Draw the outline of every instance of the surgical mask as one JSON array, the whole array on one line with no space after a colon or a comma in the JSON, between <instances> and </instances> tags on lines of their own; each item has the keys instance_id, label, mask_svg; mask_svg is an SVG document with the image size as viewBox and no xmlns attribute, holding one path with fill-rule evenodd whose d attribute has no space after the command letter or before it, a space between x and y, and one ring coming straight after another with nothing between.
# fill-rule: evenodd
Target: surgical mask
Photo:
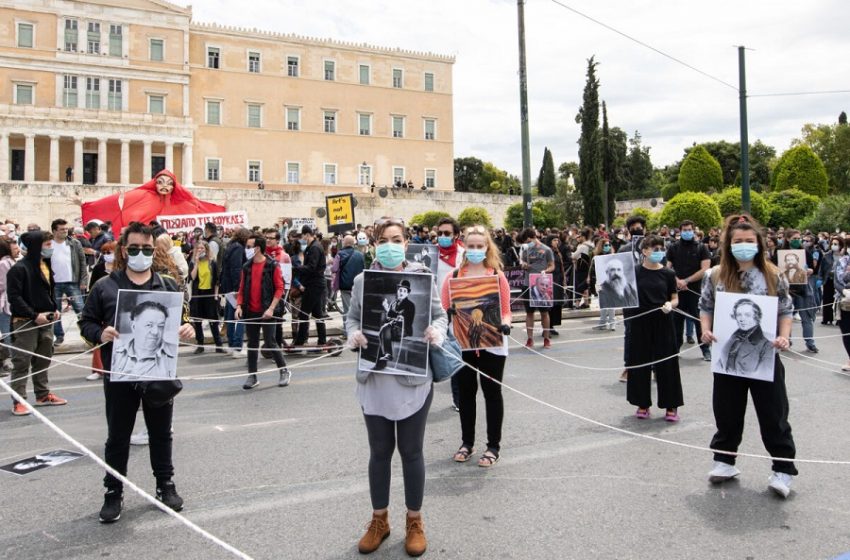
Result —
<instances>
[{"instance_id":1,"label":"surgical mask","mask_svg":"<svg viewBox=\"0 0 850 560\"><path fill-rule=\"evenodd\" d=\"M605 254L610 253L611 249L611 245L607 244L604 244L602 248L602 252Z\"/></svg>"},{"instance_id":2,"label":"surgical mask","mask_svg":"<svg viewBox=\"0 0 850 560\"><path fill-rule=\"evenodd\" d=\"M136 255L128 255L127 265L132 271L141 273L151 268L154 259L153 254L146 256L141 251Z\"/></svg>"},{"instance_id":3,"label":"surgical mask","mask_svg":"<svg viewBox=\"0 0 850 560\"><path fill-rule=\"evenodd\" d=\"M204 252L199 252L198 254L198 258L201 259L203 259L206 255L206 253Z\"/></svg>"},{"instance_id":4,"label":"surgical mask","mask_svg":"<svg viewBox=\"0 0 850 560\"><path fill-rule=\"evenodd\" d=\"M438 242L439 246L443 248L447 248L451 247L454 243L454 239L452 237L440 236L438 238Z\"/></svg>"},{"instance_id":5,"label":"surgical mask","mask_svg":"<svg viewBox=\"0 0 850 560\"><path fill-rule=\"evenodd\" d=\"M802 244L803 248L807 248L806 249L810 248L812 244L808 241L804 241Z\"/></svg>"},{"instance_id":6,"label":"surgical mask","mask_svg":"<svg viewBox=\"0 0 850 560\"><path fill-rule=\"evenodd\" d=\"M683 230L681 233L681 239L685 241L692 241L694 238L694 232L691 230Z\"/></svg>"},{"instance_id":7,"label":"surgical mask","mask_svg":"<svg viewBox=\"0 0 850 560\"><path fill-rule=\"evenodd\" d=\"M299 240L299 243L302 251L306 251L306 250L308 246L308 242L305 240Z\"/></svg>"},{"instance_id":8,"label":"surgical mask","mask_svg":"<svg viewBox=\"0 0 850 560\"><path fill-rule=\"evenodd\" d=\"M666 256L666 251L653 251L649 256L649 262L657 264L662 262Z\"/></svg>"},{"instance_id":9,"label":"surgical mask","mask_svg":"<svg viewBox=\"0 0 850 560\"><path fill-rule=\"evenodd\" d=\"M486 257L486 250L480 249L468 249L466 252L466 256L468 261L473 264L478 264L484 261Z\"/></svg>"},{"instance_id":10,"label":"surgical mask","mask_svg":"<svg viewBox=\"0 0 850 560\"><path fill-rule=\"evenodd\" d=\"M41 250L41 254L42 258L47 259L51 258L53 254L54 250L51 246L50 248L42 248Z\"/></svg>"},{"instance_id":11,"label":"surgical mask","mask_svg":"<svg viewBox=\"0 0 850 560\"><path fill-rule=\"evenodd\" d=\"M250 247L245 249L245 253L246 259L251 260L254 256L256 252L256 250L254 247Z\"/></svg>"},{"instance_id":12,"label":"surgical mask","mask_svg":"<svg viewBox=\"0 0 850 560\"><path fill-rule=\"evenodd\" d=\"M833 253L837 253L840 252L840 246L836 244L831 245L831 249Z\"/></svg>"},{"instance_id":13,"label":"surgical mask","mask_svg":"<svg viewBox=\"0 0 850 560\"><path fill-rule=\"evenodd\" d=\"M735 259L741 262L749 262L753 260L760 250L757 243L738 243L731 245L731 251Z\"/></svg>"},{"instance_id":14,"label":"surgical mask","mask_svg":"<svg viewBox=\"0 0 850 560\"><path fill-rule=\"evenodd\" d=\"M790 242L790 247L793 249L800 249L803 245L801 240L799 239L791 239Z\"/></svg>"},{"instance_id":15,"label":"surgical mask","mask_svg":"<svg viewBox=\"0 0 850 560\"><path fill-rule=\"evenodd\" d=\"M103 259L105 263L109 263L110 264L114 262L114 258L115 258L114 254L103 254Z\"/></svg>"},{"instance_id":16,"label":"surgical mask","mask_svg":"<svg viewBox=\"0 0 850 560\"><path fill-rule=\"evenodd\" d=\"M392 243L389 242L378 245L376 252L376 257L381 265L385 268L394 269L400 266L405 261L405 250L403 245L398 243Z\"/></svg>"},{"instance_id":17,"label":"surgical mask","mask_svg":"<svg viewBox=\"0 0 850 560\"><path fill-rule=\"evenodd\" d=\"M364 246L368 245L368 239L365 235L363 236L358 236L357 239L357 244L360 246Z\"/></svg>"},{"instance_id":18,"label":"surgical mask","mask_svg":"<svg viewBox=\"0 0 850 560\"><path fill-rule=\"evenodd\" d=\"M625 239L625 235L623 234L618 234L617 237L621 241Z\"/></svg>"},{"instance_id":19,"label":"surgical mask","mask_svg":"<svg viewBox=\"0 0 850 560\"><path fill-rule=\"evenodd\" d=\"M524 249L526 251L530 251L533 246L533 244L529 242L530 243L526 243L522 244L522 249Z\"/></svg>"}]
</instances>

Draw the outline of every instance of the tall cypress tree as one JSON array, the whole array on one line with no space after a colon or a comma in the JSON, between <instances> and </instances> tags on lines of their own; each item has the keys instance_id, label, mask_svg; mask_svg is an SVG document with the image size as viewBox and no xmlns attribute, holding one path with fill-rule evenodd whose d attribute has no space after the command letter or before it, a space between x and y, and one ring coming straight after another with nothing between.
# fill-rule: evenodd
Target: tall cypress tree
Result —
<instances>
[{"instance_id":1,"label":"tall cypress tree","mask_svg":"<svg viewBox=\"0 0 850 560\"><path fill-rule=\"evenodd\" d=\"M619 163L616 151L614 149L610 135L606 103L603 100L602 105L602 173L607 195L606 200L604 200L603 215L608 217L608 226L615 213L615 192Z\"/></svg>"},{"instance_id":2,"label":"tall cypress tree","mask_svg":"<svg viewBox=\"0 0 850 560\"><path fill-rule=\"evenodd\" d=\"M556 178L553 157L551 152L547 146L544 150L544 156L538 180L538 195L545 197L550 197L555 194L556 186Z\"/></svg>"},{"instance_id":3,"label":"tall cypress tree","mask_svg":"<svg viewBox=\"0 0 850 560\"><path fill-rule=\"evenodd\" d=\"M581 135L579 141L579 182L583 204L584 223L588 225L595 225L600 223L604 220L603 207L603 183L601 150L602 140L599 125L599 105L598 92L599 84L596 74L597 63L592 56L588 61L587 78L583 96L583 103L576 117L576 122L581 124Z\"/></svg>"}]
</instances>

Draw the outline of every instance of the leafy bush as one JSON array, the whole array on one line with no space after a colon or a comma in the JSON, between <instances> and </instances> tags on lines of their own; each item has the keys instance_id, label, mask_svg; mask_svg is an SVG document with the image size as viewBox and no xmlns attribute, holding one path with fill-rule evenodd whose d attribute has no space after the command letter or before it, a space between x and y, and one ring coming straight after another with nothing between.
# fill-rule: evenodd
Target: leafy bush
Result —
<instances>
[{"instance_id":1,"label":"leafy bush","mask_svg":"<svg viewBox=\"0 0 850 560\"><path fill-rule=\"evenodd\" d=\"M658 218L660 224L665 224L671 227L678 227L683 220L692 220L700 229L704 230L721 225L722 217L717 203L707 194L694 192L682 192L666 203Z\"/></svg>"},{"instance_id":2,"label":"leafy bush","mask_svg":"<svg viewBox=\"0 0 850 560\"><path fill-rule=\"evenodd\" d=\"M690 152L681 165L678 178L678 185L681 192L697 192L720 191L723 186L723 173L719 162L702 146L696 146Z\"/></svg>"},{"instance_id":3,"label":"leafy bush","mask_svg":"<svg viewBox=\"0 0 850 560\"><path fill-rule=\"evenodd\" d=\"M564 221L561 211L555 203L550 200L535 200L532 206L532 220L534 227L541 229L548 227L562 227ZM523 229L523 204L519 202L508 207L505 217L505 227L509 229Z\"/></svg>"},{"instance_id":4,"label":"leafy bush","mask_svg":"<svg viewBox=\"0 0 850 560\"><path fill-rule=\"evenodd\" d=\"M803 192L820 197L826 196L828 192L828 178L824 164L811 148L805 145L800 145L786 151L781 157L773 173L771 185L773 191L781 191L796 187Z\"/></svg>"},{"instance_id":5,"label":"leafy bush","mask_svg":"<svg viewBox=\"0 0 850 560\"><path fill-rule=\"evenodd\" d=\"M712 196L717 203L722 216L727 216L731 214L738 213L743 210L742 203L742 191L741 187L729 187L723 191ZM760 193L750 191L750 212L752 216L762 224L767 224L770 216L770 206L767 201Z\"/></svg>"},{"instance_id":6,"label":"leafy bush","mask_svg":"<svg viewBox=\"0 0 850 560\"><path fill-rule=\"evenodd\" d=\"M613 227L611 228L621 228L625 227L626 216L617 216L612 222L611 226Z\"/></svg>"},{"instance_id":7,"label":"leafy bush","mask_svg":"<svg viewBox=\"0 0 850 560\"><path fill-rule=\"evenodd\" d=\"M423 213L414 215L411 219L410 225L414 224L431 228L435 227L440 220L445 217L451 217L451 215L444 211L427 211Z\"/></svg>"},{"instance_id":8,"label":"leafy bush","mask_svg":"<svg viewBox=\"0 0 850 560\"><path fill-rule=\"evenodd\" d=\"M667 183L662 186L660 192L661 192L661 196L665 201L671 199L678 194L680 191L678 183Z\"/></svg>"},{"instance_id":9,"label":"leafy bush","mask_svg":"<svg viewBox=\"0 0 850 560\"><path fill-rule=\"evenodd\" d=\"M458 220L461 227L463 228L474 225L482 225L491 228L492 226L492 220L487 210L482 207L472 206L464 209L458 216Z\"/></svg>"},{"instance_id":10,"label":"leafy bush","mask_svg":"<svg viewBox=\"0 0 850 560\"><path fill-rule=\"evenodd\" d=\"M802 220L799 224L801 228L813 231L833 232L837 230L846 231L850 230L850 195L843 195L829 197L821 200L816 209Z\"/></svg>"},{"instance_id":11,"label":"leafy bush","mask_svg":"<svg viewBox=\"0 0 850 560\"><path fill-rule=\"evenodd\" d=\"M818 206L819 199L813 195L807 194L795 188L772 192L767 195L767 200L769 208L769 218L766 225L774 228L783 227L796 228L803 218L813 213Z\"/></svg>"}]
</instances>

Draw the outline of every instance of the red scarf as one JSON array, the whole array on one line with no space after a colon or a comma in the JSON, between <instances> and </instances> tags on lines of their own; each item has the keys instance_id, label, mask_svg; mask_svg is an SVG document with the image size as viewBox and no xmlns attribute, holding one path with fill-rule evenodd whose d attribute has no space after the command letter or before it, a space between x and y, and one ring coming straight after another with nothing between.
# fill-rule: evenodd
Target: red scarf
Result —
<instances>
[{"instance_id":1,"label":"red scarf","mask_svg":"<svg viewBox=\"0 0 850 560\"><path fill-rule=\"evenodd\" d=\"M459 243L455 242L448 248L439 247L439 255L441 260L445 262L453 268L457 267L457 263L458 249Z\"/></svg>"}]
</instances>

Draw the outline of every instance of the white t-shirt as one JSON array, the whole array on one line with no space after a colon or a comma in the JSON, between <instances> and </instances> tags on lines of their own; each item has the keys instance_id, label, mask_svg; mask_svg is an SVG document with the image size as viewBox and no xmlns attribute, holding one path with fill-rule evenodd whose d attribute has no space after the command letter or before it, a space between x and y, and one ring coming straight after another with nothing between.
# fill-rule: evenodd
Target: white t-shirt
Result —
<instances>
[{"instance_id":1,"label":"white t-shirt","mask_svg":"<svg viewBox=\"0 0 850 560\"><path fill-rule=\"evenodd\" d=\"M53 254L51 258L51 265L55 283L69 282L73 282L73 272L71 258L71 249L67 240L61 243L54 240L53 245Z\"/></svg>"}]
</instances>

